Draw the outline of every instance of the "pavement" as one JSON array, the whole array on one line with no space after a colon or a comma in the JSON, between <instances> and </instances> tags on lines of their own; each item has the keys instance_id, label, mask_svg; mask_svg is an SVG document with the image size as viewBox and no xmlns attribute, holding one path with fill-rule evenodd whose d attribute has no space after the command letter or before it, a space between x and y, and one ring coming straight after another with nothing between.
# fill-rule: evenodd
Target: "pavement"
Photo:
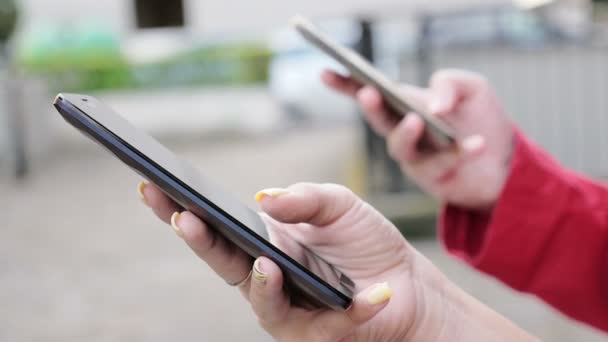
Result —
<instances>
[{"instance_id":1,"label":"pavement","mask_svg":"<svg viewBox=\"0 0 608 342\"><path fill-rule=\"evenodd\" d=\"M88 140L60 134L60 142L49 147L35 164L30 179L17 183L6 177L0 177L0 206L3 220L0 226L0 341L232 341L236 340L267 341L271 339L256 325L256 319L236 290L227 286L196 258L170 228L159 222L139 200L136 193L137 175ZM333 127L283 130L268 129L265 134L239 134L205 137L173 138L159 134L164 143L249 205L256 206L251 196L261 188L286 185L300 181L347 183L360 145L360 134L353 124ZM412 243L452 279L470 293L546 341L603 341L606 336L567 320L535 299L513 292L497 282L473 271L447 256L434 240L417 240Z\"/></svg>"}]
</instances>

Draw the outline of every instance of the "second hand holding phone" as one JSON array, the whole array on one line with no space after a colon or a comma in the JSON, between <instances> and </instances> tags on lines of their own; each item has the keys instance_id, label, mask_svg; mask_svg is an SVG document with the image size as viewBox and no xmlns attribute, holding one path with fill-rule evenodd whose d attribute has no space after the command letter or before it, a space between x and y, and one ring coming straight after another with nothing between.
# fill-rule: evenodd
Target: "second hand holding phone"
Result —
<instances>
[{"instance_id":1,"label":"second hand holding phone","mask_svg":"<svg viewBox=\"0 0 608 342\"><path fill-rule=\"evenodd\" d=\"M425 132L420 142L419 147L424 150L442 150L455 146L456 141L454 132L447 125L431 115L423 108L412 101L407 101L399 91L397 85L354 51L333 41L327 36L321 32L307 19L298 16L292 19L292 25L307 41L311 43L341 64L350 72L352 78L364 85L370 85L377 89L382 95L386 104L395 114L404 116L411 112L416 112L425 121L426 127Z\"/></svg>"}]
</instances>

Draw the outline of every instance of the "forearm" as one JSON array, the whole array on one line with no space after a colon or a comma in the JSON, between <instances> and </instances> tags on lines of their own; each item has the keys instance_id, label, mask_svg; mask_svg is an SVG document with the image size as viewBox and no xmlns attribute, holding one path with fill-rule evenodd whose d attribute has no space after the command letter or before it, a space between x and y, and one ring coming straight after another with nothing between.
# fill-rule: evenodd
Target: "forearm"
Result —
<instances>
[{"instance_id":1,"label":"forearm","mask_svg":"<svg viewBox=\"0 0 608 342\"><path fill-rule=\"evenodd\" d=\"M512 341L525 342L540 341L540 339L536 338L517 326L512 322L471 296L455 285L451 285L447 292L445 297L446 307L455 318L445 323L450 327L446 330L453 330L455 335L447 336L441 341L457 341L461 342L480 341ZM456 335L456 339L451 337Z\"/></svg>"},{"instance_id":2,"label":"forearm","mask_svg":"<svg viewBox=\"0 0 608 342\"><path fill-rule=\"evenodd\" d=\"M539 341L539 340L518 327L507 319L465 292L455 284L448 279L422 255L418 254L416 271L414 271L416 297L417 299L416 318L405 341L459 342L482 341Z\"/></svg>"},{"instance_id":3,"label":"forearm","mask_svg":"<svg viewBox=\"0 0 608 342\"><path fill-rule=\"evenodd\" d=\"M510 177L501 196L491 213L486 214L451 206L447 207L442 217L441 232L443 241L449 251L482 271L493 275L515 289L535 294L569 316L608 331L608 294L607 289L608 277L605 271L608 261L608 188L562 167L541 149L519 134Z\"/></svg>"}]
</instances>

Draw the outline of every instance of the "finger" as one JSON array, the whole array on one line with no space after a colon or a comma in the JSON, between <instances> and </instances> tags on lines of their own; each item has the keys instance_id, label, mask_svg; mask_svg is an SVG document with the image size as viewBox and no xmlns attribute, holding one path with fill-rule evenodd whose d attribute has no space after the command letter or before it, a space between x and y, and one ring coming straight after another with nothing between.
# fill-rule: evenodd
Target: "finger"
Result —
<instances>
[{"instance_id":1,"label":"finger","mask_svg":"<svg viewBox=\"0 0 608 342\"><path fill-rule=\"evenodd\" d=\"M485 139L478 135L474 135L465 139L459 143L459 147L431 155L425 155L417 162L410 167L415 173L421 177L432 180L435 184L444 184L455 178L459 169L463 164L476 158L482 154L485 149Z\"/></svg>"},{"instance_id":2,"label":"finger","mask_svg":"<svg viewBox=\"0 0 608 342\"><path fill-rule=\"evenodd\" d=\"M283 276L278 266L268 258L261 257L256 260L253 266L251 283L249 293L249 299L252 307L259 320L261 325L271 333L285 321L290 307L289 299L283 290Z\"/></svg>"},{"instance_id":3,"label":"finger","mask_svg":"<svg viewBox=\"0 0 608 342\"><path fill-rule=\"evenodd\" d=\"M170 223L171 215L175 212L180 210L180 206L178 205L168 197L156 186L152 184L144 182L140 182L138 186L138 192L143 202L152 209L157 216L166 223Z\"/></svg>"},{"instance_id":4,"label":"finger","mask_svg":"<svg viewBox=\"0 0 608 342\"><path fill-rule=\"evenodd\" d=\"M432 94L429 90L414 86L410 85L402 85L400 88L400 93L403 98L413 111L424 112L429 112L429 108L431 103L433 99Z\"/></svg>"},{"instance_id":5,"label":"finger","mask_svg":"<svg viewBox=\"0 0 608 342\"><path fill-rule=\"evenodd\" d=\"M309 223L316 226L323 226L335 221L335 220L344 215L356 205L360 201L351 191L344 187L331 184L317 184L301 183L292 186L286 189L266 189L257 193L255 197L260 204L264 212L277 221L285 223Z\"/></svg>"},{"instance_id":6,"label":"finger","mask_svg":"<svg viewBox=\"0 0 608 342\"><path fill-rule=\"evenodd\" d=\"M331 88L343 94L351 97L355 96L357 92L362 86L361 84L350 77L344 76L330 70L324 70L321 75L321 78L324 83Z\"/></svg>"},{"instance_id":7,"label":"finger","mask_svg":"<svg viewBox=\"0 0 608 342\"><path fill-rule=\"evenodd\" d=\"M370 86L365 86L358 91L356 95L357 99L364 111L364 116L374 131L381 136L386 136L398 123L402 118L397 114L392 112L386 107L381 94L378 90Z\"/></svg>"},{"instance_id":8,"label":"finger","mask_svg":"<svg viewBox=\"0 0 608 342\"><path fill-rule=\"evenodd\" d=\"M317 316L310 326L312 330L311 335L321 340L334 341L341 340L358 327L371 319L387 306L393 294L387 283L382 283L371 286L357 295L354 299L352 306L346 312L332 311L326 311Z\"/></svg>"},{"instance_id":9,"label":"finger","mask_svg":"<svg viewBox=\"0 0 608 342\"><path fill-rule=\"evenodd\" d=\"M424 131L424 122L417 114L413 113L407 115L405 119L392 131L388 137L387 142L389 154L393 159L400 163L409 163L413 162L418 158L419 154L417 147L418 143L422 136Z\"/></svg>"},{"instance_id":10,"label":"finger","mask_svg":"<svg viewBox=\"0 0 608 342\"><path fill-rule=\"evenodd\" d=\"M439 71L432 76L430 83L430 87L434 97L430 109L431 113L435 115L442 116L453 112L461 99L471 95L479 91L487 82L482 76L474 73L461 70L448 69Z\"/></svg>"},{"instance_id":11,"label":"finger","mask_svg":"<svg viewBox=\"0 0 608 342\"><path fill-rule=\"evenodd\" d=\"M177 235L181 237L197 255L203 260L221 277L226 281L233 284L241 281L248 276L252 262L251 258L244 252L235 246L218 233L209 228L205 223L192 213L186 211L182 213L174 213L171 217L171 224Z\"/></svg>"}]
</instances>

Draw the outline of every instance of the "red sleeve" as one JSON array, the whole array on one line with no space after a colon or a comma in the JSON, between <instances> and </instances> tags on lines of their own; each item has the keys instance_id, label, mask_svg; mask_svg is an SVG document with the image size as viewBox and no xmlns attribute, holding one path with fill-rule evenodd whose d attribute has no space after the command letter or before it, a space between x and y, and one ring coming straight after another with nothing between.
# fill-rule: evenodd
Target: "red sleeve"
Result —
<instances>
[{"instance_id":1,"label":"red sleeve","mask_svg":"<svg viewBox=\"0 0 608 342\"><path fill-rule=\"evenodd\" d=\"M499 201L490 214L484 214L451 206L445 208L440 219L440 234L448 251L466 261L479 270L491 274L517 290L534 294L572 318L589 324L608 332L608 188L565 169L538 147L528 141L522 134L516 133L516 144L511 165L511 172Z\"/></svg>"}]
</instances>

